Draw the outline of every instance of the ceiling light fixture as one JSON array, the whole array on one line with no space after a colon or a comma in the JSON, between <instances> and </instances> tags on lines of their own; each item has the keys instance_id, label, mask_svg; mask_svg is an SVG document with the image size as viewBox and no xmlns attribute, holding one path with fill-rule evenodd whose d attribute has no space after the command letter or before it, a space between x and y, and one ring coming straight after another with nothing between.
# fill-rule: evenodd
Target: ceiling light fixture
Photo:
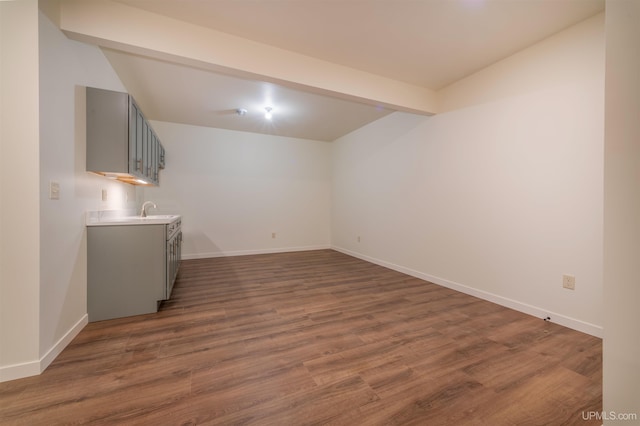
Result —
<instances>
[{"instance_id":1,"label":"ceiling light fixture","mask_svg":"<svg viewBox=\"0 0 640 426\"><path fill-rule=\"evenodd\" d=\"M247 110L243 108L240 108L236 109L236 111L237 115L242 116L246 115L247 111Z\"/></svg>"},{"instance_id":2,"label":"ceiling light fixture","mask_svg":"<svg viewBox=\"0 0 640 426\"><path fill-rule=\"evenodd\" d=\"M265 119L270 120L272 119L272 115L271 110L272 112L272 107L265 107Z\"/></svg>"}]
</instances>

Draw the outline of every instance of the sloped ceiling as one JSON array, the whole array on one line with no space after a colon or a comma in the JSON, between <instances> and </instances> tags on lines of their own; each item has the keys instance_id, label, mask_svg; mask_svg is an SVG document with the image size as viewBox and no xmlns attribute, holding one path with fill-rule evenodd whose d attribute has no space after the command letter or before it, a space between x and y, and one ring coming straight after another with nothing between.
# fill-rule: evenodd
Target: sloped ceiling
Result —
<instances>
[{"instance_id":1,"label":"sloped ceiling","mask_svg":"<svg viewBox=\"0 0 640 426\"><path fill-rule=\"evenodd\" d=\"M557 32L604 10L604 0L360 0L214 0L117 0L122 4L305 55L436 91ZM319 140L331 141L391 112L389 107L350 101L271 83L246 79L112 49L105 49L105 53L125 84L150 119ZM273 106L273 120L267 123L263 116L265 106ZM249 112L242 117L234 112L242 107Z\"/></svg>"}]
</instances>

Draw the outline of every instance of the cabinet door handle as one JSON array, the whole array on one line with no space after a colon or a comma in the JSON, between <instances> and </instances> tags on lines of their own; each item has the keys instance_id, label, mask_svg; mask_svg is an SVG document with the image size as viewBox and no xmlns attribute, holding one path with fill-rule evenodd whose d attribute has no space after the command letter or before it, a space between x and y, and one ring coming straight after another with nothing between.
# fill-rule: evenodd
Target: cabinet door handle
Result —
<instances>
[{"instance_id":1,"label":"cabinet door handle","mask_svg":"<svg viewBox=\"0 0 640 426\"><path fill-rule=\"evenodd\" d=\"M136 162L136 170L141 171L142 171L142 159L137 159Z\"/></svg>"}]
</instances>

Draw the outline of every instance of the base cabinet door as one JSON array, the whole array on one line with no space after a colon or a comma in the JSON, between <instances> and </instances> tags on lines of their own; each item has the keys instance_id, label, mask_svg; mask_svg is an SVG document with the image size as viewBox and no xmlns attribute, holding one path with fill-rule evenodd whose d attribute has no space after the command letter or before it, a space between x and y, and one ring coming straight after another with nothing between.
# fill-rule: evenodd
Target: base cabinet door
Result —
<instances>
[{"instance_id":1,"label":"base cabinet door","mask_svg":"<svg viewBox=\"0 0 640 426\"><path fill-rule=\"evenodd\" d=\"M156 312L160 301L165 299L166 291L166 225L135 225L131 226L96 226L87 228L88 271L87 308L90 322L109 319Z\"/></svg>"}]
</instances>

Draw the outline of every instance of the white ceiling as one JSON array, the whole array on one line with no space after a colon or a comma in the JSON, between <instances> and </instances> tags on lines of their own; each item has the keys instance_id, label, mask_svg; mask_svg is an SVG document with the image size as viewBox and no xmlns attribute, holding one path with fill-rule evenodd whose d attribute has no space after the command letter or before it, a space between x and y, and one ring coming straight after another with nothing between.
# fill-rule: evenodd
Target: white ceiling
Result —
<instances>
[{"instance_id":1,"label":"white ceiling","mask_svg":"<svg viewBox=\"0 0 640 426\"><path fill-rule=\"evenodd\" d=\"M448 85L605 9L603 0L214 0L117 0L127 5L342 65L436 90ZM122 52L105 50L108 58L128 89L136 98L149 119L330 141L390 112L376 107L286 88L270 83L250 81ZM273 101L274 117L271 123L264 122L261 108ZM244 118L235 114L235 108L246 108L249 112Z\"/></svg>"}]
</instances>

